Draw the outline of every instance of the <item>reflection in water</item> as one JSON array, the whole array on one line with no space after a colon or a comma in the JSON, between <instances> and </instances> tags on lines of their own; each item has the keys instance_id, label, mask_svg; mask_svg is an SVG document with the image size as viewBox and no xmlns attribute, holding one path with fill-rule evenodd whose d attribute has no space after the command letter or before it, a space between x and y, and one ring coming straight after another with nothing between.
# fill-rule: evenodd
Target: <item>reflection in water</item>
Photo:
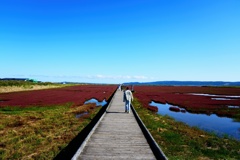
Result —
<instances>
[{"instance_id":1,"label":"reflection in water","mask_svg":"<svg viewBox=\"0 0 240 160\"><path fill-rule=\"evenodd\" d=\"M233 100L235 99L223 98L210 98L213 100Z\"/></svg>"},{"instance_id":2,"label":"reflection in water","mask_svg":"<svg viewBox=\"0 0 240 160\"><path fill-rule=\"evenodd\" d=\"M237 139L240 140L240 123L238 122L234 122L233 119L224 117L218 117L217 115L213 114L209 115L203 114L195 114L187 112L183 113L184 112L173 112L169 110L169 107L172 107L172 106L173 105L166 104L156 103L152 101L149 105L158 107L158 113L162 115L167 115L173 117L175 120L183 122L191 126L196 126L206 131L213 132L219 135L228 135ZM177 107L178 106L173 106L173 107Z\"/></svg>"},{"instance_id":3,"label":"reflection in water","mask_svg":"<svg viewBox=\"0 0 240 160\"><path fill-rule=\"evenodd\" d=\"M83 112L85 113L76 114L76 118L79 118L87 114L89 114L89 112Z\"/></svg>"},{"instance_id":4,"label":"reflection in water","mask_svg":"<svg viewBox=\"0 0 240 160\"><path fill-rule=\"evenodd\" d=\"M235 109L240 108L240 106L228 106L228 108L237 108Z\"/></svg>"},{"instance_id":5,"label":"reflection in water","mask_svg":"<svg viewBox=\"0 0 240 160\"><path fill-rule=\"evenodd\" d=\"M106 100L105 99L101 102L100 102L96 99L92 98L92 99L85 101L84 105L85 104L92 103L96 103L96 106L103 106L107 104Z\"/></svg>"},{"instance_id":6,"label":"reflection in water","mask_svg":"<svg viewBox=\"0 0 240 160\"><path fill-rule=\"evenodd\" d=\"M224 95L219 95L209 94L195 93L189 93L187 94L193 95L206 96L214 97L218 97L221 96L219 97L232 98L240 98L240 96L236 96Z\"/></svg>"},{"instance_id":7,"label":"reflection in water","mask_svg":"<svg viewBox=\"0 0 240 160\"><path fill-rule=\"evenodd\" d=\"M96 99L92 98L92 99L85 101L84 104L93 103L97 104L95 105L98 106L103 106L107 104L106 100L105 99L101 102L100 102ZM87 114L89 114L89 112L84 112L82 113L76 114L76 118L79 118Z\"/></svg>"}]
</instances>

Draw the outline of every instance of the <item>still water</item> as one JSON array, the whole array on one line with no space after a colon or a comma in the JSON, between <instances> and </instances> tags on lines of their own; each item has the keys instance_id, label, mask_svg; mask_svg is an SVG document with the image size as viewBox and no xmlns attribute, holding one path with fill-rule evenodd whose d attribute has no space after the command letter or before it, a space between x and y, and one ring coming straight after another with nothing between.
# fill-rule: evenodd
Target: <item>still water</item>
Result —
<instances>
[{"instance_id":1,"label":"still water","mask_svg":"<svg viewBox=\"0 0 240 160\"><path fill-rule=\"evenodd\" d=\"M97 104L95 105L98 106L103 106L107 104L106 100L105 99L101 102L96 99L92 98L92 99L85 101L84 104L93 103ZM89 112L84 112L82 113L76 114L76 118L79 118L85 115L89 114Z\"/></svg>"},{"instance_id":2,"label":"still water","mask_svg":"<svg viewBox=\"0 0 240 160\"><path fill-rule=\"evenodd\" d=\"M236 139L240 140L240 122L234 122L233 119L224 117L219 117L215 114L208 115L204 114L195 114L187 112L183 113L184 112L174 112L169 110L169 106L170 107L174 105L166 104L156 103L153 101L148 105L158 107L158 114L165 115L167 115L174 118L175 120L183 122L189 125L190 126L195 126L206 131L213 132L220 136L223 135L227 135L230 137L236 138ZM175 106L173 107L177 107L179 106Z\"/></svg>"},{"instance_id":3,"label":"still water","mask_svg":"<svg viewBox=\"0 0 240 160\"><path fill-rule=\"evenodd\" d=\"M96 99L92 98L92 99L85 101L84 104L92 103L96 103L96 106L103 106L107 104L106 100L105 99L101 102Z\"/></svg>"},{"instance_id":4,"label":"still water","mask_svg":"<svg viewBox=\"0 0 240 160\"><path fill-rule=\"evenodd\" d=\"M82 113L76 114L76 118L79 118L85 115L89 114L89 112L84 112Z\"/></svg>"}]
</instances>

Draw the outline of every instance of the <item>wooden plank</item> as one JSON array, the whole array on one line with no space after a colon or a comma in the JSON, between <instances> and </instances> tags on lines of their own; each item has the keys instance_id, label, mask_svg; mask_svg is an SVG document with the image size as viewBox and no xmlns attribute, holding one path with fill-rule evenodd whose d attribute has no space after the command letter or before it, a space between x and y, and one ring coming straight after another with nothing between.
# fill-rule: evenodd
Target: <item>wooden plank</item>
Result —
<instances>
[{"instance_id":1,"label":"wooden plank","mask_svg":"<svg viewBox=\"0 0 240 160\"><path fill-rule=\"evenodd\" d=\"M123 96L123 92L117 91L114 96L110 105L105 115L97 127L94 132L85 144L84 148L82 150L78 156L75 156L77 160L88 159L100 160L115 159L156 159L140 128L133 114L131 113L125 113L124 103L122 100Z\"/></svg>"}]
</instances>

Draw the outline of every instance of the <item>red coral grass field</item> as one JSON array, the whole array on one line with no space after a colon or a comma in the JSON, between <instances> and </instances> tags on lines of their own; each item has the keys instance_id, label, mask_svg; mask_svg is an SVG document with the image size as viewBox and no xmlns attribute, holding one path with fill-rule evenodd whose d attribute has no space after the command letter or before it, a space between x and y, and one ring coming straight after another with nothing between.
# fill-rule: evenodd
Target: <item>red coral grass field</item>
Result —
<instances>
[{"instance_id":1,"label":"red coral grass field","mask_svg":"<svg viewBox=\"0 0 240 160\"><path fill-rule=\"evenodd\" d=\"M149 103L152 101L159 103L166 104L166 103L170 104L184 108L189 112L200 113L204 113L209 114L214 113L220 116L233 117L240 116L240 88L232 87L209 87L187 86L134 86L134 94L144 106L150 110L157 111L158 108L153 106L149 106Z\"/></svg>"},{"instance_id":2,"label":"red coral grass field","mask_svg":"<svg viewBox=\"0 0 240 160\"><path fill-rule=\"evenodd\" d=\"M100 101L104 100L108 101L118 86L110 85L78 85L75 86L51 89L28 91L5 93L0 93L0 159L52 159L76 137L92 120L101 108L92 103L88 104L84 104L85 101L94 98Z\"/></svg>"},{"instance_id":3,"label":"red coral grass field","mask_svg":"<svg viewBox=\"0 0 240 160\"><path fill-rule=\"evenodd\" d=\"M56 105L70 103L74 103L72 104L76 106L78 105L82 105L85 101L90 99L93 98L97 99L99 101L103 101L105 98L106 102L114 92L116 90L117 86L113 85L76 85L78 86L73 86L60 88L50 89L41 90L27 91L4 93L0 94L0 107L13 106L23 107L34 106L43 106Z\"/></svg>"}]
</instances>

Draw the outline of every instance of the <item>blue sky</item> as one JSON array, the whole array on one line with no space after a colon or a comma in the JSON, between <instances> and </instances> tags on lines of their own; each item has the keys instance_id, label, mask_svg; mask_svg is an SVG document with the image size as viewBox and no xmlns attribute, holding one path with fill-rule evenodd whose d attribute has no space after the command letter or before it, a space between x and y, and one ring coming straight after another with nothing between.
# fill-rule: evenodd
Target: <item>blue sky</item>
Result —
<instances>
[{"instance_id":1,"label":"blue sky","mask_svg":"<svg viewBox=\"0 0 240 160\"><path fill-rule=\"evenodd\" d=\"M64 0L1 0L0 5L0 78L13 77L23 77L32 78L43 81L51 81L55 82L64 81L106 83L139 82L169 80L214 81L240 81L240 1L236 0Z\"/></svg>"}]
</instances>

